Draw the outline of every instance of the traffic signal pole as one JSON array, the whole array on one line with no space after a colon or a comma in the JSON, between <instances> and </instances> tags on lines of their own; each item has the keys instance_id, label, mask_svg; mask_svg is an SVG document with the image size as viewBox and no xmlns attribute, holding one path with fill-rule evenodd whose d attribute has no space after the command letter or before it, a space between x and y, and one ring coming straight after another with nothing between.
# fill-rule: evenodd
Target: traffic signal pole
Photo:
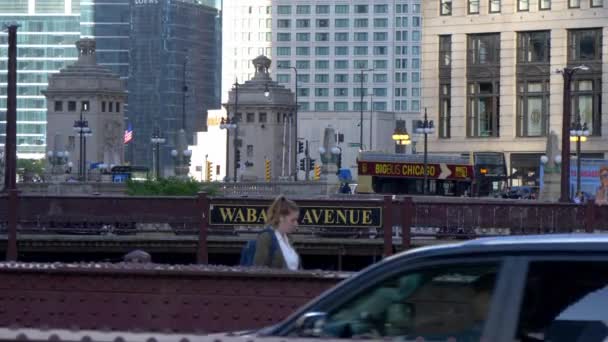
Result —
<instances>
[{"instance_id":1,"label":"traffic signal pole","mask_svg":"<svg viewBox=\"0 0 608 342\"><path fill-rule=\"evenodd\" d=\"M308 181L309 181L309 167L310 163L309 162L310 158L309 151L309 143L307 139L305 142L305 180Z\"/></svg>"}]
</instances>

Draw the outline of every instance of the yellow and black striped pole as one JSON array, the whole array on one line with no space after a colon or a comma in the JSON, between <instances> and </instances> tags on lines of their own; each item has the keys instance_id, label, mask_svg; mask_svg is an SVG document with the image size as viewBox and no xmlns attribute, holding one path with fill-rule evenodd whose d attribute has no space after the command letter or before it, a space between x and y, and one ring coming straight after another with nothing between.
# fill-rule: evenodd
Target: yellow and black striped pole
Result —
<instances>
[{"instance_id":1,"label":"yellow and black striped pole","mask_svg":"<svg viewBox=\"0 0 608 342\"><path fill-rule=\"evenodd\" d=\"M321 176L321 166L319 165L315 165L314 168L314 180L320 180Z\"/></svg>"},{"instance_id":2,"label":"yellow and black striped pole","mask_svg":"<svg viewBox=\"0 0 608 342\"><path fill-rule=\"evenodd\" d=\"M270 182L272 177L271 162L270 160L266 159L265 162L265 180L266 182Z\"/></svg>"}]
</instances>

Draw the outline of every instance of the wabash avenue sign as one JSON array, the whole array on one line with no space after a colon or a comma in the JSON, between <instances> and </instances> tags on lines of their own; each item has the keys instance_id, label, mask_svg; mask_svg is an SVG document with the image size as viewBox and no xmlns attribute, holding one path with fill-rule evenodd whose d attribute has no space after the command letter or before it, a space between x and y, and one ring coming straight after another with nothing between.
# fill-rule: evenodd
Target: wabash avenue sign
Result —
<instances>
[{"instance_id":1,"label":"wabash avenue sign","mask_svg":"<svg viewBox=\"0 0 608 342\"><path fill-rule=\"evenodd\" d=\"M338 207L304 206L300 207L299 225L313 227L345 227L368 228L378 228L382 227L382 207L348 207L344 206ZM238 225L249 226L264 225L267 218L267 205L242 205L215 204L211 206L210 225Z\"/></svg>"},{"instance_id":2,"label":"wabash avenue sign","mask_svg":"<svg viewBox=\"0 0 608 342\"><path fill-rule=\"evenodd\" d=\"M403 163L381 162L372 162L360 161L358 164L358 175L414 178L424 178L424 164L418 163ZM437 164L427 163L428 173L428 178L433 179L466 180L473 178L473 170L471 165L453 164L441 163Z\"/></svg>"}]
</instances>

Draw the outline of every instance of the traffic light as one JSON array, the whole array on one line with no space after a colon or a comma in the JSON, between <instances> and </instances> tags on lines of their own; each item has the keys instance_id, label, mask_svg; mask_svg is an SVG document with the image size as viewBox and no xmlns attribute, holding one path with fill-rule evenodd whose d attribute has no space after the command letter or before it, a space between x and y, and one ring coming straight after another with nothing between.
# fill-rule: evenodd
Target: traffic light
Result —
<instances>
[{"instance_id":1,"label":"traffic light","mask_svg":"<svg viewBox=\"0 0 608 342\"><path fill-rule=\"evenodd\" d=\"M340 153L337 155L336 166L337 164L337 169L340 170L342 165L342 153Z\"/></svg>"},{"instance_id":2,"label":"traffic light","mask_svg":"<svg viewBox=\"0 0 608 342\"><path fill-rule=\"evenodd\" d=\"M300 170L304 171L306 170L305 166L305 162L306 160L307 159L303 158L301 159L300 160Z\"/></svg>"},{"instance_id":3,"label":"traffic light","mask_svg":"<svg viewBox=\"0 0 608 342\"><path fill-rule=\"evenodd\" d=\"M313 178L315 180L320 180L321 176L321 166L319 165L315 165L314 169L314 173Z\"/></svg>"},{"instance_id":4,"label":"traffic light","mask_svg":"<svg viewBox=\"0 0 608 342\"><path fill-rule=\"evenodd\" d=\"M235 162L238 164L239 163L241 159L240 150L237 149L235 153Z\"/></svg>"},{"instance_id":5,"label":"traffic light","mask_svg":"<svg viewBox=\"0 0 608 342\"><path fill-rule=\"evenodd\" d=\"M297 142L298 146L298 154L300 154L304 152L304 143L300 141Z\"/></svg>"},{"instance_id":6,"label":"traffic light","mask_svg":"<svg viewBox=\"0 0 608 342\"><path fill-rule=\"evenodd\" d=\"M210 161L206 161L206 181L211 181L212 179L213 167L213 163Z\"/></svg>"},{"instance_id":7,"label":"traffic light","mask_svg":"<svg viewBox=\"0 0 608 342\"><path fill-rule=\"evenodd\" d=\"M265 160L265 180L268 182L270 182L272 177L271 162L272 161L268 160L269 159Z\"/></svg>"},{"instance_id":8,"label":"traffic light","mask_svg":"<svg viewBox=\"0 0 608 342\"><path fill-rule=\"evenodd\" d=\"M315 167L315 159L309 159L308 171L309 170L313 170Z\"/></svg>"}]
</instances>

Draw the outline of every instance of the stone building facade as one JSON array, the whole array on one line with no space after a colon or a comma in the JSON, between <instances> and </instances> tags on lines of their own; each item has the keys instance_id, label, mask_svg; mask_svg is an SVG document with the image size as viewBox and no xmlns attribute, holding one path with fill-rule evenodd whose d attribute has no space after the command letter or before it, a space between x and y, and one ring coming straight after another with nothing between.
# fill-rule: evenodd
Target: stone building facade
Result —
<instances>
[{"instance_id":1,"label":"stone building facade","mask_svg":"<svg viewBox=\"0 0 608 342\"><path fill-rule=\"evenodd\" d=\"M540 156L545 153L548 133L555 132L561 140L563 107L564 81L562 75L555 71L585 65L590 69L576 71L572 84L572 118L574 122L579 114L591 131L588 141L582 144L582 157L605 158L608 149L606 143L608 121L601 109L607 107L608 87L602 85L608 83L608 2L604 0L504 0L485 1L473 0L435 0L423 2L423 105L437 125L435 136L429 141L429 151L457 154L474 151L496 151L505 153L513 185L538 185Z\"/></svg>"},{"instance_id":2,"label":"stone building facade","mask_svg":"<svg viewBox=\"0 0 608 342\"><path fill-rule=\"evenodd\" d=\"M47 115L48 119L47 130L47 152L69 152L68 160L75 166L80 164L81 148L86 150L85 163L88 169L94 164L119 165L124 163L124 123L123 112L126 99L126 89L124 83L117 74L97 65L95 55L95 41L90 39L81 39L76 44L79 54L78 61L50 77L48 89L43 92L47 100ZM74 128L75 122L81 120L86 121L92 135L86 138L86 144L82 144L79 135Z\"/></svg>"}]
</instances>

